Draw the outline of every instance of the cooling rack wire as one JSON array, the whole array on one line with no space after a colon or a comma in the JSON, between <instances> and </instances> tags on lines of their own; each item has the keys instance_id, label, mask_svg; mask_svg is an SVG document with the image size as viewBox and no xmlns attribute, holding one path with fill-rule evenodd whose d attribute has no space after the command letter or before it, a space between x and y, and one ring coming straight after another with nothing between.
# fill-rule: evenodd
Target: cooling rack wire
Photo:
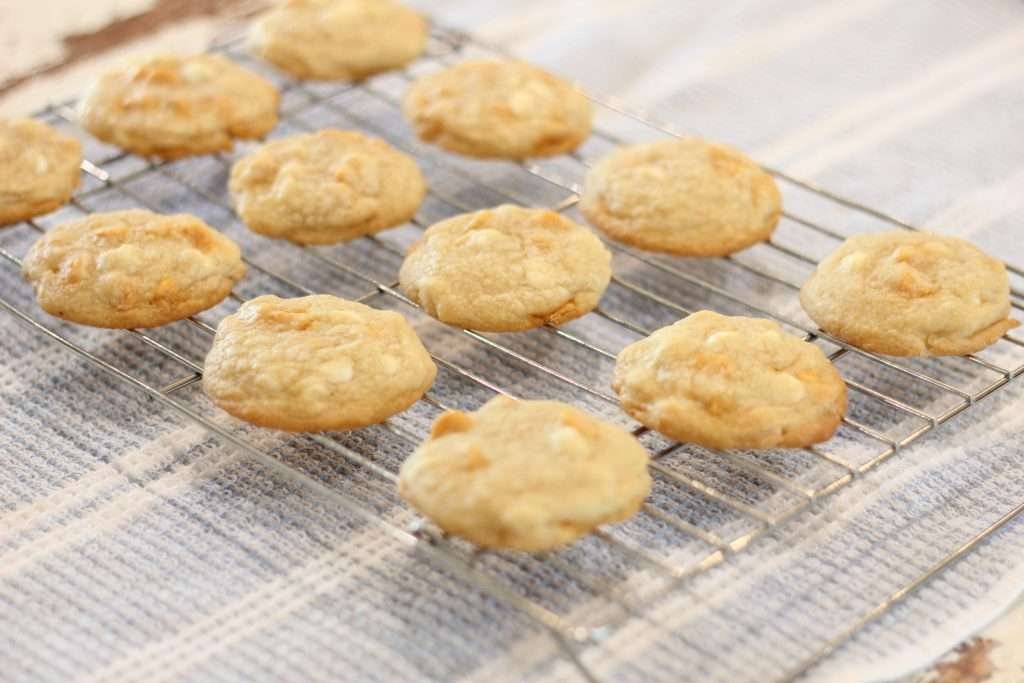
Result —
<instances>
[{"instance_id":1,"label":"cooling rack wire","mask_svg":"<svg viewBox=\"0 0 1024 683\"><path fill-rule=\"evenodd\" d=\"M435 28L426 55L413 66L359 84L333 85L290 81L248 58L237 38L212 48L272 78L283 91L282 120L272 137L331 126L358 129L383 137L420 160L431 189L423 208L410 225L335 247L301 247L262 239L241 228L223 188L231 162L252 146L243 144L234 153L167 162L143 159L94 141L76 129L73 101L47 107L38 117L75 133L85 141L84 182L67 210L5 230L5 234L35 235L63 215L141 206L159 212L189 211L222 228L230 221L250 272L225 305L181 323L208 343L218 319L249 297L269 291L292 297L327 290L367 304L398 309L413 319L440 369L438 385L418 405L421 421L390 420L380 427L409 452L423 438L431 416L458 403L459 392L484 400L495 393L569 400L631 428L651 451L655 490L635 522L599 530L578 549L523 560L509 554L477 551L423 523L396 525L357 498L295 468L253 443L234 423L213 420L198 388L202 356L179 344L183 336L150 329L108 332L143 344L179 370L172 380L157 383L82 347L29 306L0 297L0 307L25 324L163 406L200 425L270 470L415 549L423 558L519 612L548 631L584 680L597 680L577 656L579 646L600 641L669 592L686 589L689 582L832 493L849 485L903 448L1024 373L1024 340L1009 333L987 352L963 358L910 360L885 358L859 350L815 329L798 309L795 292L818 260L854 231L914 225L769 168L784 187L786 212L776 236L752 249L724 259L683 259L651 254L612 243L615 276L600 307L580 321L517 335L494 335L444 328L422 315L397 288L397 268L406 247L427 225L445 216L506 202L553 209L575 218L580 179L590 163L616 145L677 133L612 99L593 98L599 112L594 135L577 153L549 160L491 163L456 158L419 144L401 122L400 95L416 75L466 57L498 52L453 29ZM624 417L606 386L616 352L625 344L700 308L768 317L817 344L841 370L850 392L850 410L836 437L822 445L788 452L715 452L669 441ZM860 629L967 552L1024 509L1024 501L993 524L794 664L783 680L795 679ZM328 434L310 434L314 445L393 486L400 459L380 459L373 450ZM638 569L639 582L600 573L587 557L614 556ZM559 602L544 593L542 572L579 587L579 599ZM1023 272L1010 265L1013 307L1024 311ZM6 241L0 255L12 271L20 266L18 249ZM519 580L510 581L493 567L513 562L525 567ZM655 529L660 541L647 542Z\"/></svg>"}]
</instances>

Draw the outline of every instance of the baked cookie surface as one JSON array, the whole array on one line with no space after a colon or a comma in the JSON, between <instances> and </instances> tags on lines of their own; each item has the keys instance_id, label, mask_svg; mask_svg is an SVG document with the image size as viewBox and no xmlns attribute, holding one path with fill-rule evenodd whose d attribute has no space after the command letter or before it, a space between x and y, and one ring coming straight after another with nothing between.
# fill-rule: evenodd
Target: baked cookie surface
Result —
<instances>
[{"instance_id":1,"label":"baked cookie surface","mask_svg":"<svg viewBox=\"0 0 1024 683\"><path fill-rule=\"evenodd\" d=\"M49 213L67 202L80 181L81 145L78 141L41 122L30 119L0 119L0 226Z\"/></svg>"},{"instance_id":2,"label":"baked cookie surface","mask_svg":"<svg viewBox=\"0 0 1024 683\"><path fill-rule=\"evenodd\" d=\"M76 323L109 328L155 327L188 317L215 305L225 298L246 271L237 245L196 217L188 215L161 215L142 210L96 213L61 225L46 232L30 249L23 262L23 273L34 289L40 306L50 314Z\"/></svg>"},{"instance_id":3,"label":"baked cookie surface","mask_svg":"<svg viewBox=\"0 0 1024 683\"><path fill-rule=\"evenodd\" d=\"M379 72L399 67L417 58L424 50L428 34L427 21L412 9L391 0L286 0L268 12L254 24L249 36L249 45L252 52L293 76L301 79L358 80Z\"/></svg>"},{"instance_id":4,"label":"baked cookie surface","mask_svg":"<svg viewBox=\"0 0 1024 683\"><path fill-rule=\"evenodd\" d=\"M1010 318L1009 280L1004 264L963 239L927 233L899 230L851 237L821 262L800 291L800 302L809 317L829 334L868 351L897 356L963 355L982 350L1020 323Z\"/></svg>"},{"instance_id":5,"label":"baked cookie surface","mask_svg":"<svg viewBox=\"0 0 1024 683\"><path fill-rule=\"evenodd\" d=\"M170 56L154 57L107 72L98 79L87 92L79 108L80 121L84 128L100 140L117 145L133 153L172 159L190 155L229 150L235 138L261 138L276 126L279 94L274 86L264 78L217 54L200 54L186 57Z\"/></svg>"},{"instance_id":6,"label":"baked cookie surface","mask_svg":"<svg viewBox=\"0 0 1024 683\"><path fill-rule=\"evenodd\" d=\"M556 212L507 205L459 215L432 225L409 250L400 270L400 284L407 295L430 315L447 324L477 330L497 332L521 331L547 324L558 325L593 310L611 279L611 254L593 233Z\"/></svg>"},{"instance_id":7,"label":"baked cookie surface","mask_svg":"<svg viewBox=\"0 0 1024 683\"><path fill-rule=\"evenodd\" d=\"M288 300L268 295L252 299L221 321L204 367L203 389L215 404L234 416L257 425L291 431L351 430L382 421L412 405L431 387L437 369L411 325L397 312L380 310L328 295L312 295Z\"/></svg>"},{"instance_id":8,"label":"baked cookie surface","mask_svg":"<svg viewBox=\"0 0 1024 683\"><path fill-rule=\"evenodd\" d=\"M519 401L498 395L473 414L450 410L436 419L431 434L403 464L399 478L399 493L403 498L447 532L463 537L484 548L509 548L537 552L568 544L600 525L625 520L639 509L651 488L647 452L631 434L620 428L596 419L569 405L555 401Z\"/></svg>"},{"instance_id":9,"label":"baked cookie surface","mask_svg":"<svg viewBox=\"0 0 1024 683\"><path fill-rule=\"evenodd\" d=\"M453 152L475 157L516 159L539 156L552 156L575 149L590 135L592 108L585 95L566 81L524 62L512 61L467 61L418 79L411 87L403 100L403 110L419 138Z\"/></svg>"},{"instance_id":10,"label":"baked cookie surface","mask_svg":"<svg viewBox=\"0 0 1024 683\"><path fill-rule=\"evenodd\" d=\"M232 169L229 186L239 214L253 231L272 237L287 239L300 244L330 244L349 240L401 224L413 217L421 204L426 190L424 178L414 160L398 151L382 140L354 132L328 129L269 142L237 162Z\"/></svg>"},{"instance_id":11,"label":"baked cookie surface","mask_svg":"<svg viewBox=\"0 0 1024 683\"><path fill-rule=\"evenodd\" d=\"M777 322L756 318L725 316L709 311L699 311L626 347L618 356L612 386L619 396L624 410L643 424L674 439L715 448L801 447L826 440L835 432L846 410L846 387L840 375L818 347L782 331Z\"/></svg>"},{"instance_id":12,"label":"baked cookie surface","mask_svg":"<svg viewBox=\"0 0 1024 683\"><path fill-rule=\"evenodd\" d=\"M695 138L665 140L619 148L603 158L587 172L580 204L581 211L594 226L619 241L644 249L691 256L717 256L730 254L768 238L774 230L781 214L781 196L773 178L740 152L729 147Z\"/></svg>"}]
</instances>

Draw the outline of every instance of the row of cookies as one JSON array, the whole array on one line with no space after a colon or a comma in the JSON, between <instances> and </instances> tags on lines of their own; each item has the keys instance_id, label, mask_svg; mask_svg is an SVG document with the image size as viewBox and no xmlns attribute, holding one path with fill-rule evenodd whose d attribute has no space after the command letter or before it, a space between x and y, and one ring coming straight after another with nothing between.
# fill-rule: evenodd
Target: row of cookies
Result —
<instances>
[{"instance_id":1,"label":"row of cookies","mask_svg":"<svg viewBox=\"0 0 1024 683\"><path fill-rule=\"evenodd\" d=\"M611 253L591 232L558 213L508 205L455 216L433 225L411 246L399 272L400 284L411 301L442 322L471 330L507 332L563 323L594 310L611 278ZM1017 323L1009 318L1008 280L1003 265L962 240L902 231L852 238L822 263L800 292L804 307L823 329L860 346L900 355L968 353L990 344ZM194 217L182 216L161 217L142 211L95 215L51 230L33 248L25 268L43 308L54 315L86 324L108 327L154 327L198 313L224 298L244 271L238 246Z\"/></svg>"},{"instance_id":2,"label":"row of cookies","mask_svg":"<svg viewBox=\"0 0 1024 683\"><path fill-rule=\"evenodd\" d=\"M962 240L923 233L899 231L853 237L820 265L801 293L802 306L823 330L855 346L891 355L943 355L972 353L986 347L1017 323L1009 318L1009 284L1004 265ZM572 319L594 307L608 281L610 255L587 231L552 213L541 214L544 225L535 225L528 211L507 207L494 212L480 212L470 221L459 218L432 227L412 249L402 269L401 280L410 297L444 322L487 331L513 331ZM583 214L612 237L630 243L677 253L694 253L759 241L778 218L777 191L770 177L737 152L690 138L621 148L589 171L580 204ZM240 216L253 231L306 244L323 244L347 240L404 223L416 213L427 187L415 162L383 141L359 133L329 130L270 142L234 164L229 185ZM0 122L0 175L6 180L0 199L0 219L11 221L50 211L68 198L77 183L81 152L78 142L34 121Z\"/></svg>"},{"instance_id":3,"label":"row of cookies","mask_svg":"<svg viewBox=\"0 0 1024 683\"><path fill-rule=\"evenodd\" d=\"M898 231L854 238L821 264L800 295L806 312L829 334L867 350L896 355L940 355L972 353L990 344L1016 323L1009 319L1009 281L1003 265L960 239ZM778 191L770 177L737 151L698 140L682 139L625 147L612 153L588 172L580 204L583 215L609 236L629 244L680 254L728 253L766 238L779 218ZM381 140L353 132L328 130L271 142L243 158L232 169L230 188L241 218L256 232L305 244L324 244L348 240L403 223L416 214L427 188L416 162ZM433 229L414 248L401 277L411 297L445 322L492 331L508 331L567 320L589 310L600 295L608 261L599 245L579 230L567 229L562 241L579 247L578 252L568 247L518 274L550 288L568 288L568 297L516 298L532 289L520 286L505 268L492 283L475 280L471 272L487 251L501 262L538 256L541 243L520 240L518 255L510 242L535 230L531 227L484 229L490 214L481 214L472 225L455 222ZM0 203L0 221L11 222L48 212L67 200L77 184L81 150L78 142L35 121L0 121L0 175L4 180ZM505 294L500 320L490 320L486 309L493 300L476 298L479 314L467 313L456 299L482 286L489 297ZM447 281L430 273L450 266L453 272ZM552 225L569 226L568 222L547 216ZM520 219L510 217L497 223L513 223Z\"/></svg>"},{"instance_id":4,"label":"row of cookies","mask_svg":"<svg viewBox=\"0 0 1024 683\"><path fill-rule=\"evenodd\" d=\"M990 344L1017 323L1009 318L1009 282L1003 265L960 239L898 231L853 238L819 267L800 295L805 310L823 330L855 346L890 355L941 355L973 353ZM761 208L756 198L778 194L770 178L743 156L719 145L686 139L621 148L589 172L581 202L582 211L595 225L620 241L675 253L694 253L759 241L779 216L776 200ZM254 231L303 243L322 244L345 240L403 223L416 213L426 185L414 161L382 141L357 133L328 130L269 143L234 165L230 185L239 213ZM485 285L472 275L478 259L464 255L484 249L479 240L498 235L491 229L474 237L469 250L461 250L458 221L434 232L434 249L420 249L430 238L415 246L401 279L412 297L445 322L492 331L508 331L567 320L588 310L600 295L601 274L605 271L596 243L573 230L574 241L589 246L572 259L548 261L549 270L568 280L569 295L555 305L549 296L488 309L486 300L461 295ZM0 141L6 151L0 173L11 180L0 199L0 212L7 221L51 210L67 198L77 182L78 143L35 122L0 123ZM464 280L449 291L456 301L445 303L446 280L431 277L430 270L450 266L454 268L450 281ZM506 300L526 290L509 280ZM477 302L478 314L459 306L458 298ZM501 291L507 271L490 288ZM537 279L540 261L529 276ZM579 272L594 264L588 277ZM481 228L482 215L470 230Z\"/></svg>"}]
</instances>

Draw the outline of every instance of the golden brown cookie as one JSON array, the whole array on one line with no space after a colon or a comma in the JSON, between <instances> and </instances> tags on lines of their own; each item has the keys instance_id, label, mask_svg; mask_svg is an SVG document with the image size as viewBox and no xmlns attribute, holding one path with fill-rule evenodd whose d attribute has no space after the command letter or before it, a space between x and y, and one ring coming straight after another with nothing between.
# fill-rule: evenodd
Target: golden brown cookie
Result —
<instances>
[{"instance_id":1,"label":"golden brown cookie","mask_svg":"<svg viewBox=\"0 0 1024 683\"><path fill-rule=\"evenodd\" d=\"M48 213L61 206L69 200L80 179L79 169L82 159L81 144L75 139L61 133L50 126L31 119L0 119L0 226Z\"/></svg>"},{"instance_id":2,"label":"golden brown cookie","mask_svg":"<svg viewBox=\"0 0 1024 683\"><path fill-rule=\"evenodd\" d=\"M420 138L453 152L476 157L517 159L560 154L575 149L590 135L592 109L585 95L569 83L532 65L517 61L467 61L421 78L412 85L404 100L403 111Z\"/></svg>"},{"instance_id":3,"label":"golden brown cookie","mask_svg":"<svg viewBox=\"0 0 1024 683\"><path fill-rule=\"evenodd\" d=\"M427 440L404 462L399 475L399 494L446 532L463 537L484 548L508 548L538 552L569 544L600 525L626 520L640 508L651 486L647 452L631 434L620 428L596 419L571 406L557 401L518 401L498 395L473 414L450 410L438 417Z\"/></svg>"},{"instance_id":4,"label":"golden brown cookie","mask_svg":"<svg viewBox=\"0 0 1024 683\"><path fill-rule=\"evenodd\" d=\"M196 217L188 215L160 215L141 210L93 214L59 226L45 233L32 247L23 261L23 274L33 285L40 306L52 315L81 324L112 328L155 327L188 317L215 305L225 298L245 271L237 245Z\"/></svg>"},{"instance_id":5,"label":"golden brown cookie","mask_svg":"<svg viewBox=\"0 0 1024 683\"><path fill-rule=\"evenodd\" d=\"M240 216L253 231L272 237L283 238L302 244L330 244L350 240L404 223L415 215L426 191L425 181L414 160L396 150L382 140L354 132L328 129L269 142L236 163L231 171L230 190Z\"/></svg>"},{"instance_id":6,"label":"golden brown cookie","mask_svg":"<svg viewBox=\"0 0 1024 683\"><path fill-rule=\"evenodd\" d=\"M730 254L768 238L774 230L781 214L781 196L772 177L740 152L729 147L695 138L671 139L619 148L602 159L588 171L580 204L581 211L592 224L616 240L644 249L691 256L717 256Z\"/></svg>"},{"instance_id":7,"label":"golden brown cookie","mask_svg":"<svg viewBox=\"0 0 1024 683\"><path fill-rule=\"evenodd\" d=\"M709 311L699 311L626 347L618 356L612 383L625 411L643 424L674 439L716 448L802 447L829 439L836 430L846 410L846 387L840 375L817 346L783 332L777 322L756 318L725 316Z\"/></svg>"},{"instance_id":8,"label":"golden brown cookie","mask_svg":"<svg viewBox=\"0 0 1024 683\"><path fill-rule=\"evenodd\" d=\"M255 23L249 37L250 50L298 79L358 80L379 72L403 66L423 53L428 34L427 21L418 13L392 0L284 0Z\"/></svg>"},{"instance_id":9,"label":"golden brown cookie","mask_svg":"<svg viewBox=\"0 0 1024 683\"><path fill-rule=\"evenodd\" d=\"M167 56L155 57L108 72L99 78L88 91L81 103L79 113L82 126L100 140L117 145L133 153L171 159L190 155L229 150L235 138L261 138L276 126L279 95L272 83L218 54L201 54L187 57Z\"/></svg>"},{"instance_id":10,"label":"golden brown cookie","mask_svg":"<svg viewBox=\"0 0 1024 683\"><path fill-rule=\"evenodd\" d=\"M821 262L800 291L800 301L806 313L825 331L855 346L878 353L900 356L964 355L982 350L1020 323L1010 318L1009 282L1005 266L965 240L928 233L898 230L851 237Z\"/></svg>"},{"instance_id":11,"label":"golden brown cookie","mask_svg":"<svg viewBox=\"0 0 1024 683\"><path fill-rule=\"evenodd\" d=\"M400 284L407 295L430 315L448 324L482 331L505 332L525 330L547 324L558 325L591 311L597 304L611 277L611 254L592 232L555 212L507 205L459 215L432 225L410 249L400 271Z\"/></svg>"},{"instance_id":12,"label":"golden brown cookie","mask_svg":"<svg viewBox=\"0 0 1024 683\"><path fill-rule=\"evenodd\" d=\"M437 370L411 325L397 312L380 310L328 295L315 295L290 299L264 295L248 301L235 313L222 320L204 365L203 388L212 401L230 414L257 425L291 431L351 430L380 422L412 405L431 387Z\"/></svg>"}]
</instances>

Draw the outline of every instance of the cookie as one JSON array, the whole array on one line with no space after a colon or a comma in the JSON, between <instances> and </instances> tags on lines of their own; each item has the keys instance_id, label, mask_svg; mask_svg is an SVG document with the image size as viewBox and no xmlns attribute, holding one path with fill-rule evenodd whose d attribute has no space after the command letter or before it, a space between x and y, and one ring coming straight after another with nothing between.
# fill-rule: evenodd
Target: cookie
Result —
<instances>
[{"instance_id":1,"label":"cookie","mask_svg":"<svg viewBox=\"0 0 1024 683\"><path fill-rule=\"evenodd\" d=\"M213 344L204 364L203 388L212 401L230 414L257 425L291 431L351 430L380 422L412 405L431 387L437 370L411 325L397 312L380 310L328 295L315 295L285 300L268 294L250 300L220 322Z\"/></svg>"},{"instance_id":2,"label":"cookie","mask_svg":"<svg viewBox=\"0 0 1024 683\"><path fill-rule=\"evenodd\" d=\"M1009 280L1004 264L962 239L921 232L899 230L851 237L821 262L800 291L800 301L805 311L823 331L867 351L897 356L967 355L987 347L1020 323L1010 318Z\"/></svg>"},{"instance_id":3,"label":"cookie","mask_svg":"<svg viewBox=\"0 0 1024 683\"><path fill-rule=\"evenodd\" d=\"M558 325L591 311L597 304L611 277L611 254L592 232L555 212L507 205L455 216L431 226L409 250L400 271L400 284L407 295L430 315L447 324L481 331L506 332L526 330L547 324Z\"/></svg>"},{"instance_id":4,"label":"cookie","mask_svg":"<svg viewBox=\"0 0 1024 683\"><path fill-rule=\"evenodd\" d=\"M260 76L219 55L201 54L187 57L167 56L155 57L105 73L89 89L79 108L80 123L97 138L137 154L172 159L184 156L230 150L235 138L261 138L276 126L279 94L272 84Z\"/></svg>"},{"instance_id":5,"label":"cookie","mask_svg":"<svg viewBox=\"0 0 1024 683\"><path fill-rule=\"evenodd\" d=\"M836 430L846 410L846 388L841 376L817 346L783 332L777 322L756 318L725 316L709 311L699 311L626 347L618 356L612 383L625 411L643 424L675 440L716 448L801 447L827 440Z\"/></svg>"},{"instance_id":6,"label":"cookie","mask_svg":"<svg viewBox=\"0 0 1024 683\"><path fill-rule=\"evenodd\" d=\"M473 414L449 410L438 417L427 440L403 463L399 477L399 494L446 532L468 539L479 546L539 552L568 544L602 524L626 520L639 509L651 488L647 452L631 434L620 428L596 419L571 406L557 401L519 401L498 395Z\"/></svg>"},{"instance_id":7,"label":"cookie","mask_svg":"<svg viewBox=\"0 0 1024 683\"><path fill-rule=\"evenodd\" d=\"M730 254L767 239L775 229L781 213L781 196L773 178L740 152L729 147L694 138L664 140L619 148L600 160L586 175L579 208L590 223L614 239L643 249L687 256L720 256Z\"/></svg>"},{"instance_id":8,"label":"cookie","mask_svg":"<svg viewBox=\"0 0 1024 683\"><path fill-rule=\"evenodd\" d=\"M404 223L415 215L426 191L425 181L414 160L399 152L382 140L354 132L335 130L323 130L269 142L237 162L232 169L229 186L239 214L253 231L272 237L287 239L300 244L330 244L349 240Z\"/></svg>"},{"instance_id":9,"label":"cookie","mask_svg":"<svg viewBox=\"0 0 1024 683\"><path fill-rule=\"evenodd\" d=\"M392 0L287 0L278 5L254 24L249 36L250 51L296 78L351 81L365 78L373 74L402 66L418 57L424 50L428 34L427 21L416 12Z\"/></svg>"},{"instance_id":10,"label":"cookie","mask_svg":"<svg viewBox=\"0 0 1024 683\"><path fill-rule=\"evenodd\" d=\"M46 124L30 119L0 119L0 225L13 223L51 212L69 200L80 179L79 169L82 159L81 144L75 139L61 133Z\"/></svg>"},{"instance_id":11,"label":"cookie","mask_svg":"<svg viewBox=\"0 0 1024 683\"><path fill-rule=\"evenodd\" d=\"M517 61L467 61L421 78L412 85L403 101L403 111L420 138L450 151L474 157L515 159L556 155L576 149L589 135L591 130L592 108L585 95L569 83L532 65Z\"/></svg>"},{"instance_id":12,"label":"cookie","mask_svg":"<svg viewBox=\"0 0 1024 683\"><path fill-rule=\"evenodd\" d=\"M63 224L46 232L30 249L23 262L23 274L33 286L40 306L50 314L76 323L107 328L142 328L155 327L188 317L214 306L226 297L245 272L238 245L197 218L189 215L159 215L142 209L95 214Z\"/></svg>"}]
</instances>

